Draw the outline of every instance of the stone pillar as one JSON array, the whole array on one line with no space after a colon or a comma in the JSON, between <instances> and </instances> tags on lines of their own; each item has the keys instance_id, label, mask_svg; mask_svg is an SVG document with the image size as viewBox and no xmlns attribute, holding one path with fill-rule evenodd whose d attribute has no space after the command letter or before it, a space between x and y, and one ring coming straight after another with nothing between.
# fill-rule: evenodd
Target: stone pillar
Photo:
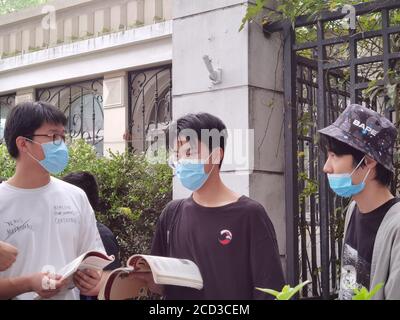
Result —
<instances>
[{"instance_id":1,"label":"stone pillar","mask_svg":"<svg viewBox=\"0 0 400 320\"><path fill-rule=\"evenodd\" d=\"M78 21L78 33L80 38L88 37L94 34L93 27L94 27L93 18L93 13L86 13L88 14L83 14L79 16Z\"/></svg>"},{"instance_id":2,"label":"stone pillar","mask_svg":"<svg viewBox=\"0 0 400 320\"><path fill-rule=\"evenodd\" d=\"M103 34L111 32L110 27L110 8L103 8L105 9L101 9L94 12L94 32L95 36L99 36Z\"/></svg>"},{"instance_id":3,"label":"stone pillar","mask_svg":"<svg viewBox=\"0 0 400 320\"><path fill-rule=\"evenodd\" d=\"M37 48L41 48L46 44L48 44L48 30L44 30L42 26L41 25L37 25L35 28L35 47Z\"/></svg>"},{"instance_id":4,"label":"stone pillar","mask_svg":"<svg viewBox=\"0 0 400 320\"><path fill-rule=\"evenodd\" d=\"M172 0L163 0L162 3L163 18L164 20L168 20L172 19Z\"/></svg>"},{"instance_id":5,"label":"stone pillar","mask_svg":"<svg viewBox=\"0 0 400 320\"><path fill-rule=\"evenodd\" d=\"M238 166L234 163L224 163L221 169L223 179L229 187L258 201L264 206L275 227L280 251L284 263L285 251L285 215L283 139L282 44L278 34L268 39L264 37L260 26L253 24L247 25L240 33L238 30L247 8L249 1L237 0L225 0L221 1L207 0L173 0L173 119L191 112L209 112L221 118L229 129L254 130L254 146L249 138L245 157L254 160L254 168ZM222 68L222 82L214 85L210 82L209 75L202 58L205 54L209 56L215 69ZM186 197L189 193L174 178L174 198ZM237 155L240 151L231 134L226 149L227 154Z\"/></svg>"},{"instance_id":6,"label":"stone pillar","mask_svg":"<svg viewBox=\"0 0 400 320\"><path fill-rule=\"evenodd\" d=\"M144 1L142 0L134 0L136 1L131 1L127 3L127 27L131 28L133 27L140 26L144 24Z\"/></svg>"},{"instance_id":7,"label":"stone pillar","mask_svg":"<svg viewBox=\"0 0 400 320\"><path fill-rule=\"evenodd\" d=\"M4 35L0 36L0 58L1 58L3 54L8 54L9 52L9 35Z\"/></svg>"},{"instance_id":8,"label":"stone pillar","mask_svg":"<svg viewBox=\"0 0 400 320\"><path fill-rule=\"evenodd\" d=\"M27 53L35 47L35 30L34 28L30 28L22 31L21 38L21 46L22 52Z\"/></svg>"},{"instance_id":9,"label":"stone pillar","mask_svg":"<svg viewBox=\"0 0 400 320\"><path fill-rule=\"evenodd\" d=\"M157 9L159 8L158 3L159 5L159 0L146 0L144 3L144 21L146 25L154 23L156 20L158 10Z\"/></svg>"},{"instance_id":10,"label":"stone pillar","mask_svg":"<svg viewBox=\"0 0 400 320\"><path fill-rule=\"evenodd\" d=\"M12 53L14 54L18 52L21 52L22 46L22 33L21 31L18 31L11 33L9 37L9 47L10 53Z\"/></svg>"}]
</instances>

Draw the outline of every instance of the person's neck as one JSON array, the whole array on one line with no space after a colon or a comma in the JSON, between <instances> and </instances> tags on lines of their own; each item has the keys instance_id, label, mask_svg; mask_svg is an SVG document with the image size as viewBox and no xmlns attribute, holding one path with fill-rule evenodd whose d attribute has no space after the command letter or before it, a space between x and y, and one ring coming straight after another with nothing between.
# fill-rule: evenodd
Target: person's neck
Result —
<instances>
[{"instance_id":1,"label":"person's neck","mask_svg":"<svg viewBox=\"0 0 400 320\"><path fill-rule=\"evenodd\" d=\"M373 180L366 185L364 190L360 194L353 196L353 200L355 200L359 209L361 213L368 213L378 208L385 203L390 200L394 197L390 191L387 187L380 184L377 181Z\"/></svg>"},{"instance_id":2,"label":"person's neck","mask_svg":"<svg viewBox=\"0 0 400 320\"><path fill-rule=\"evenodd\" d=\"M219 172L214 172L216 173L210 175L205 184L198 190L193 193L193 200L200 205L207 207L217 207L222 206L238 201L240 195L229 189L222 181Z\"/></svg>"},{"instance_id":3,"label":"person's neck","mask_svg":"<svg viewBox=\"0 0 400 320\"><path fill-rule=\"evenodd\" d=\"M50 182L50 176L48 172L43 169L39 168L37 170L32 168L32 166L27 166L21 163L17 163L15 174L7 181L12 186L23 189L34 189L42 187L46 185Z\"/></svg>"}]
</instances>

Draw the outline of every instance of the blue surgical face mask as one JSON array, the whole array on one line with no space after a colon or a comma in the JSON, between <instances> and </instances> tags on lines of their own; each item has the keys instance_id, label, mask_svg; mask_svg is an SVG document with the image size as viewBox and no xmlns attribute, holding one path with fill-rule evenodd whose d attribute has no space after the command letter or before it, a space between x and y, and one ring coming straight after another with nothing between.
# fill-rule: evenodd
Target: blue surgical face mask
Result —
<instances>
[{"instance_id":1,"label":"blue surgical face mask","mask_svg":"<svg viewBox=\"0 0 400 320\"><path fill-rule=\"evenodd\" d=\"M34 157L29 152L28 154L41 165L44 169L50 173L55 174L61 173L66 167L68 165L69 157L68 149L64 142L65 141L61 141L59 145L57 145L52 142L45 143L41 144L37 142L27 138L25 138L33 142L41 145L45 156L44 160L39 160Z\"/></svg>"},{"instance_id":2,"label":"blue surgical face mask","mask_svg":"<svg viewBox=\"0 0 400 320\"><path fill-rule=\"evenodd\" d=\"M365 157L364 157L357 166L351 173L335 174L327 174L330 187L336 194L342 197L350 197L355 195L361 192L365 187L365 181L370 172L370 168L364 178L362 182L356 185L352 184L352 181L351 177L353 174L363 162Z\"/></svg>"},{"instance_id":3,"label":"blue surgical face mask","mask_svg":"<svg viewBox=\"0 0 400 320\"><path fill-rule=\"evenodd\" d=\"M203 163L198 160L193 161L189 159L185 159L183 160L179 160L176 166L176 172L177 176L184 187L192 191L195 191L201 188L207 180L211 172L207 174L205 171L205 163ZM212 153L211 153L206 160L207 161L210 157Z\"/></svg>"}]
</instances>

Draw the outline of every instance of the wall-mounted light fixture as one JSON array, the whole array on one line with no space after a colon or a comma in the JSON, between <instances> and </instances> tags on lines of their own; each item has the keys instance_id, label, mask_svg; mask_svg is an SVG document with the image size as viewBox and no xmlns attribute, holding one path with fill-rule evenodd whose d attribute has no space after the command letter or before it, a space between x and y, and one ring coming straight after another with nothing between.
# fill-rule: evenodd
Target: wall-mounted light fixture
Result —
<instances>
[{"instance_id":1,"label":"wall-mounted light fixture","mask_svg":"<svg viewBox=\"0 0 400 320\"><path fill-rule=\"evenodd\" d=\"M204 55L203 58L203 60L209 73L209 77L212 82L213 86L222 82L222 69L218 68L219 69L215 70L212 64L212 61L208 55Z\"/></svg>"}]
</instances>

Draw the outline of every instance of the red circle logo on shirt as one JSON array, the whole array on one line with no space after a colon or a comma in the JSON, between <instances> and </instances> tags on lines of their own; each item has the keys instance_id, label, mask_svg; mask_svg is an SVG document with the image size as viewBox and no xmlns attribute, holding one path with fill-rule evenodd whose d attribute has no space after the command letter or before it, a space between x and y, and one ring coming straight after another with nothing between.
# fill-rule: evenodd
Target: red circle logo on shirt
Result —
<instances>
[{"instance_id":1,"label":"red circle logo on shirt","mask_svg":"<svg viewBox=\"0 0 400 320\"><path fill-rule=\"evenodd\" d=\"M219 239L220 244L224 245L224 246L229 244L231 242L232 238L232 233L228 230L225 229L220 232L221 237Z\"/></svg>"}]
</instances>

